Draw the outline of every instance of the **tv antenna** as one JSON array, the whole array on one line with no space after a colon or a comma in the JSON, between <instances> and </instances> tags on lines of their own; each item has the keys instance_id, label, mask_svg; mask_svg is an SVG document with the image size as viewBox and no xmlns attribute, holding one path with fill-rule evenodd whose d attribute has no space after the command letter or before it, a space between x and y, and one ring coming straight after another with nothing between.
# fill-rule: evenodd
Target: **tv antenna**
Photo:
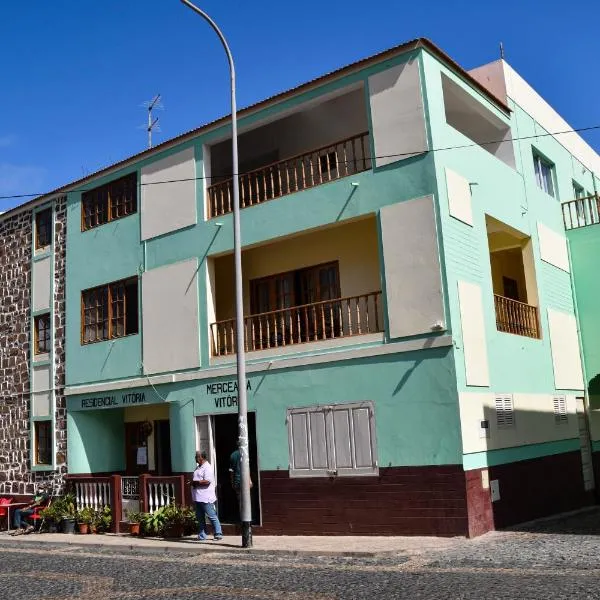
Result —
<instances>
[{"instance_id":1,"label":"tv antenna","mask_svg":"<svg viewBox=\"0 0 600 600\"><path fill-rule=\"evenodd\" d=\"M146 130L148 135L148 148L152 148L152 135L153 131L160 132L159 118L157 117L153 118L153 110L161 110L164 108L161 102L161 95L159 93L149 101L144 101L143 106L147 109L148 117L147 125L143 126Z\"/></svg>"}]
</instances>

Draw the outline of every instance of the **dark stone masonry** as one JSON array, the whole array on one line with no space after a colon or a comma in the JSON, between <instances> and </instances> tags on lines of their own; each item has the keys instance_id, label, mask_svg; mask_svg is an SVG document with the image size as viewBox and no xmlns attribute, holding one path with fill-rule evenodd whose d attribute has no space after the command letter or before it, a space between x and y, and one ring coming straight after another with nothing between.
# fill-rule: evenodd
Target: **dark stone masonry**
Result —
<instances>
[{"instance_id":1,"label":"dark stone masonry","mask_svg":"<svg viewBox=\"0 0 600 600\"><path fill-rule=\"evenodd\" d=\"M54 296L53 300L55 337L54 356L56 367L56 429L55 434L57 471L31 472L30 399L30 377L29 372L32 335L30 331L31 315L32 260L32 210L24 210L7 217L0 216L0 494L32 494L39 483L49 481L56 482L55 490L61 486L63 476L66 471L66 416L64 392L64 322L65 318L64 283L66 243L66 198L55 200L56 220L54 236Z\"/></svg>"}]
</instances>

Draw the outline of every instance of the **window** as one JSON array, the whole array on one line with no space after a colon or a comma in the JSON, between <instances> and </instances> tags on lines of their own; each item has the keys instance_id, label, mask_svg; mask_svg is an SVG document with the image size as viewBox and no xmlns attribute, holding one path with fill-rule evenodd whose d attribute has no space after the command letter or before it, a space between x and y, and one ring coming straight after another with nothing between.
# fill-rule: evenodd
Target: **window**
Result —
<instances>
[{"instance_id":1,"label":"window","mask_svg":"<svg viewBox=\"0 0 600 600\"><path fill-rule=\"evenodd\" d=\"M287 418L290 462L290 477L316 476L373 475L378 473L376 453L374 415L372 402L353 404L343 404L331 406L318 406L288 410Z\"/></svg>"},{"instance_id":2,"label":"window","mask_svg":"<svg viewBox=\"0 0 600 600\"><path fill-rule=\"evenodd\" d=\"M137 173L133 173L117 180L83 193L82 198L82 232L109 222L137 212Z\"/></svg>"},{"instance_id":3,"label":"window","mask_svg":"<svg viewBox=\"0 0 600 600\"><path fill-rule=\"evenodd\" d=\"M37 212L35 216L35 249L38 250L51 245L52 241L52 209L50 208Z\"/></svg>"},{"instance_id":4,"label":"window","mask_svg":"<svg viewBox=\"0 0 600 600\"><path fill-rule=\"evenodd\" d=\"M512 428L515 424L513 404L513 395L503 395L501 396L496 396L495 403L497 422L498 429L503 429Z\"/></svg>"},{"instance_id":5,"label":"window","mask_svg":"<svg viewBox=\"0 0 600 600\"><path fill-rule=\"evenodd\" d=\"M82 291L82 344L92 343L138 333L138 278L131 278L88 290Z\"/></svg>"},{"instance_id":6,"label":"window","mask_svg":"<svg viewBox=\"0 0 600 600\"><path fill-rule=\"evenodd\" d=\"M339 267L337 262L329 263L254 280L250 281L251 295L251 314L256 314L328 300L340 298Z\"/></svg>"},{"instance_id":7,"label":"window","mask_svg":"<svg viewBox=\"0 0 600 600\"><path fill-rule=\"evenodd\" d=\"M329 339L341 335L341 323L339 316L341 304L327 301L341 298L338 263L334 262L253 280L250 283L252 315L263 315L253 318L251 330L253 348L266 348L283 344ZM310 305L312 309L293 311L284 310L296 307L306 307Z\"/></svg>"},{"instance_id":8,"label":"window","mask_svg":"<svg viewBox=\"0 0 600 600\"><path fill-rule=\"evenodd\" d=\"M562 395L563 396L555 396L553 399L555 423L559 425L568 423L568 417L566 403L566 396Z\"/></svg>"},{"instance_id":9,"label":"window","mask_svg":"<svg viewBox=\"0 0 600 600\"><path fill-rule=\"evenodd\" d=\"M573 188L573 194L575 199L580 199L586 197L585 189L574 181L572 182Z\"/></svg>"},{"instance_id":10,"label":"window","mask_svg":"<svg viewBox=\"0 0 600 600\"><path fill-rule=\"evenodd\" d=\"M34 355L49 353L50 351L51 336L50 329L51 323L50 314L48 313L34 317Z\"/></svg>"},{"instance_id":11,"label":"window","mask_svg":"<svg viewBox=\"0 0 600 600\"><path fill-rule=\"evenodd\" d=\"M34 424L34 459L36 465L51 465L52 447L51 421L36 421Z\"/></svg>"},{"instance_id":12,"label":"window","mask_svg":"<svg viewBox=\"0 0 600 600\"><path fill-rule=\"evenodd\" d=\"M553 197L556 197L553 177L554 165L534 152L533 156L536 179L538 187Z\"/></svg>"}]
</instances>

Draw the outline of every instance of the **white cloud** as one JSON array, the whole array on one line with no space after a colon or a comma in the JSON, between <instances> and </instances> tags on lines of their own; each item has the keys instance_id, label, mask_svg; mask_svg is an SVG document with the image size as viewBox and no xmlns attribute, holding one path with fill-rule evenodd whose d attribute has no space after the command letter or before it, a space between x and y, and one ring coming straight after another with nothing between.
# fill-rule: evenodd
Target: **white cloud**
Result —
<instances>
[{"instance_id":1,"label":"white cloud","mask_svg":"<svg viewBox=\"0 0 600 600\"><path fill-rule=\"evenodd\" d=\"M6 134L8 135L0 135L0 148L3 148L8 147L12 145L16 142L16 136L11 134Z\"/></svg>"}]
</instances>

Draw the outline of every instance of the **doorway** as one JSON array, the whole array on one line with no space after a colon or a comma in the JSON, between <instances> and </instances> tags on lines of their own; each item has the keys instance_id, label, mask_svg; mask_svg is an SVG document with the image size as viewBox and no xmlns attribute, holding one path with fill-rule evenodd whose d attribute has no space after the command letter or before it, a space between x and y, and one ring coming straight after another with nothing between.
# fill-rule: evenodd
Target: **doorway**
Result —
<instances>
[{"instance_id":1,"label":"doorway","mask_svg":"<svg viewBox=\"0 0 600 600\"><path fill-rule=\"evenodd\" d=\"M170 438L170 424L169 420L159 420L154 422L155 428L155 439L156 475L167 476L172 475Z\"/></svg>"},{"instance_id":2,"label":"doorway","mask_svg":"<svg viewBox=\"0 0 600 600\"><path fill-rule=\"evenodd\" d=\"M126 476L135 476L145 473L165 476L172 475L170 437L170 425L169 420L162 419L151 421L137 421L125 423L125 442Z\"/></svg>"},{"instance_id":3,"label":"doorway","mask_svg":"<svg viewBox=\"0 0 600 600\"><path fill-rule=\"evenodd\" d=\"M229 469L231 453L237 448L238 432L238 417L237 413L197 417L197 449L201 451L207 451L209 455L209 460L215 469L217 499L219 517L222 523L230 524L239 522L239 511L237 497L231 485ZM249 447L250 457L250 474L253 485L251 489L252 519L255 525L260 525L260 498L256 435L256 420L254 412L248 412Z\"/></svg>"}]
</instances>

